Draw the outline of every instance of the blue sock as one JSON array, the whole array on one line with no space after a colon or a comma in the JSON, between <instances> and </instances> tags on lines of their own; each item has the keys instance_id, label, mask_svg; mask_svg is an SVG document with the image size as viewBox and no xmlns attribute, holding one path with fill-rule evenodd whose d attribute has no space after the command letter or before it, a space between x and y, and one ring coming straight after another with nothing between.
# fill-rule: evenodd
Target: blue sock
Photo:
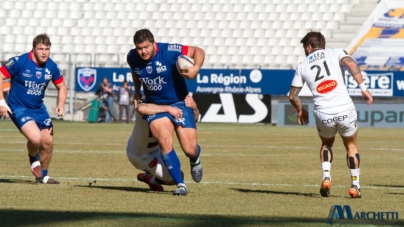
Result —
<instances>
[{"instance_id":1,"label":"blue sock","mask_svg":"<svg viewBox=\"0 0 404 227\"><path fill-rule=\"evenodd\" d=\"M29 156L30 164L31 164L36 161L39 161L39 152L38 154L37 152L35 157L30 157L32 156L28 155Z\"/></svg>"},{"instance_id":2,"label":"blue sock","mask_svg":"<svg viewBox=\"0 0 404 227\"><path fill-rule=\"evenodd\" d=\"M200 162L198 160L200 155L201 149L199 145L197 145L197 155L195 157L191 158L190 159L191 163L196 164L194 163Z\"/></svg>"},{"instance_id":3,"label":"blue sock","mask_svg":"<svg viewBox=\"0 0 404 227\"><path fill-rule=\"evenodd\" d=\"M164 162L167 167L169 172L173 179L177 186L179 184L184 184L184 182L182 178L181 169L181 164L173 148L168 154L162 154L162 158Z\"/></svg>"},{"instance_id":4,"label":"blue sock","mask_svg":"<svg viewBox=\"0 0 404 227\"><path fill-rule=\"evenodd\" d=\"M47 176L48 172L48 170L42 170L43 172L43 176L42 174L43 177Z\"/></svg>"}]
</instances>

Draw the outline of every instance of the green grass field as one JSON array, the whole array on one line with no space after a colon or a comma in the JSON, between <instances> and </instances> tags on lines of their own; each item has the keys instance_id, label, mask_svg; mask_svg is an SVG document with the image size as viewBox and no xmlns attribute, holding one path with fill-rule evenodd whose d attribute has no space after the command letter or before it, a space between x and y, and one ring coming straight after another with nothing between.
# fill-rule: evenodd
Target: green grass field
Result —
<instances>
[{"instance_id":1,"label":"green grass field","mask_svg":"<svg viewBox=\"0 0 404 227\"><path fill-rule=\"evenodd\" d=\"M178 226L182 227L203 226L328 226L327 220L331 205L350 205L352 212L398 212L399 219L391 226L404 226L404 198L403 163L404 129L390 129L360 128L358 147L361 157L361 199L351 199L348 194L350 177L345 158L346 154L339 136L334 147L334 159L331 172L333 183L330 198L322 198L319 194L321 179L321 166L319 160L320 141L315 128L301 127L279 127L268 125L214 124L198 124L198 141L202 148L201 158L204 169L204 176L201 183L195 183L191 180L189 162L175 142L175 147L180 158L189 192L184 198L170 195L175 187L165 187L165 192L151 192L145 184L136 180L137 171L127 160L125 147L134 124L95 124L54 121L54 135L55 141L54 154L48 174L60 181L61 185L50 185L36 184L30 171L26 148L26 141L10 121L0 120L0 226ZM369 220L352 220L353 226L371 226Z\"/></svg>"}]
</instances>

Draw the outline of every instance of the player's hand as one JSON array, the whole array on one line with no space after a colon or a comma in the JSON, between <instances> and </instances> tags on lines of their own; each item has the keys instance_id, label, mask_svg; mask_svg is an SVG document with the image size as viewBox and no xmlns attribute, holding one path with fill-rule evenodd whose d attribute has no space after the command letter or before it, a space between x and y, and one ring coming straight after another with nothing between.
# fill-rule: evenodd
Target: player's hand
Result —
<instances>
[{"instance_id":1,"label":"player's hand","mask_svg":"<svg viewBox=\"0 0 404 227\"><path fill-rule=\"evenodd\" d=\"M189 107L190 108L194 109L196 108L196 104L191 95L188 94L185 99L184 102L185 102L185 106Z\"/></svg>"},{"instance_id":2,"label":"player's hand","mask_svg":"<svg viewBox=\"0 0 404 227\"><path fill-rule=\"evenodd\" d=\"M364 90L366 91L362 91L363 100L366 101L367 105L370 105L372 103L373 99L372 95L371 94L368 90Z\"/></svg>"},{"instance_id":3,"label":"player's hand","mask_svg":"<svg viewBox=\"0 0 404 227\"><path fill-rule=\"evenodd\" d=\"M61 117L65 115L64 107L58 106L55 111L58 117Z\"/></svg>"},{"instance_id":4,"label":"player's hand","mask_svg":"<svg viewBox=\"0 0 404 227\"><path fill-rule=\"evenodd\" d=\"M200 68L197 66L191 66L184 69L181 69L181 75L186 78L189 79L193 79L198 75L199 71Z\"/></svg>"},{"instance_id":5,"label":"player's hand","mask_svg":"<svg viewBox=\"0 0 404 227\"><path fill-rule=\"evenodd\" d=\"M0 116L4 116L7 120L9 116L8 113L8 111L11 115L12 113L12 112L10 108L8 106L4 100L5 99L0 100Z\"/></svg>"},{"instance_id":6,"label":"player's hand","mask_svg":"<svg viewBox=\"0 0 404 227\"><path fill-rule=\"evenodd\" d=\"M167 112L172 115L175 119L176 120L177 120L182 117L182 110L176 107L170 106L168 106Z\"/></svg>"},{"instance_id":7,"label":"player's hand","mask_svg":"<svg viewBox=\"0 0 404 227\"><path fill-rule=\"evenodd\" d=\"M302 110L298 112L298 120L297 118L299 125L308 124L309 122L309 116L307 111L303 108Z\"/></svg>"}]
</instances>

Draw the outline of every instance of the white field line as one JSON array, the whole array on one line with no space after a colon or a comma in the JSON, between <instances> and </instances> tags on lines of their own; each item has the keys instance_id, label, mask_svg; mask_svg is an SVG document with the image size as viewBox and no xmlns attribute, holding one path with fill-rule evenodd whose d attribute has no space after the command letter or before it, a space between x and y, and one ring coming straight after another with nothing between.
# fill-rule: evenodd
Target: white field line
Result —
<instances>
[{"instance_id":1,"label":"white field line","mask_svg":"<svg viewBox=\"0 0 404 227\"><path fill-rule=\"evenodd\" d=\"M233 148L250 148L248 149L255 148L277 149L317 149L317 147L309 146L280 146L252 145L227 145L207 144L203 144L202 147L212 147ZM362 150L366 150L385 151L404 151L404 149L402 148L381 148L363 147L363 146L358 149ZM59 146L64 144L67 145L87 145L91 146L92 144L93 143L71 142L55 142L55 146ZM1 141L3 145L4 144L26 144L26 141ZM126 148L126 142L124 143L103 143L103 145L118 146L125 146ZM343 148L342 148L337 147L333 149L339 150L343 150ZM4 150L2 149L0 148L0 150ZM55 151L57 150L56 148Z\"/></svg>"},{"instance_id":2,"label":"white field line","mask_svg":"<svg viewBox=\"0 0 404 227\"><path fill-rule=\"evenodd\" d=\"M187 181L184 183L191 184L217 185L234 185L253 186L257 186L280 187L296 187L294 188L303 187L319 187L319 185L307 184L282 184L260 183L255 183L233 182L204 182L196 183L192 181ZM138 181L133 178L89 178L67 177L57 177L58 180L86 181L92 182L94 181L119 182L129 182ZM387 187L379 186L381 187L371 186L362 186L360 187L365 189L384 190L404 190L404 187ZM17 179L21 178L28 179L26 178L33 179L33 176L18 176L4 175L0 175L0 179ZM332 188L348 188L348 186L339 186L333 185Z\"/></svg>"}]
</instances>

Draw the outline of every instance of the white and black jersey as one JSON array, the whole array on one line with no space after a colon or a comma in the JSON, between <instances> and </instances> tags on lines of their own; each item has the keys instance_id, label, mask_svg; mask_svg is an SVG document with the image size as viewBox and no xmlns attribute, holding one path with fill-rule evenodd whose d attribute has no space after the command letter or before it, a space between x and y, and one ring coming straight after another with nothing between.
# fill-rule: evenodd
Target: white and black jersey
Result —
<instances>
[{"instance_id":1,"label":"white and black jersey","mask_svg":"<svg viewBox=\"0 0 404 227\"><path fill-rule=\"evenodd\" d=\"M349 95L345 82L345 77L341 62L342 58L349 56L343 49L337 48L332 49L326 49L316 50L309 55L298 65L292 82L292 86L297 87L303 87L304 83L306 83L313 94L314 108L319 111L327 113L338 113L339 111L348 109L354 105Z\"/></svg>"}]
</instances>

